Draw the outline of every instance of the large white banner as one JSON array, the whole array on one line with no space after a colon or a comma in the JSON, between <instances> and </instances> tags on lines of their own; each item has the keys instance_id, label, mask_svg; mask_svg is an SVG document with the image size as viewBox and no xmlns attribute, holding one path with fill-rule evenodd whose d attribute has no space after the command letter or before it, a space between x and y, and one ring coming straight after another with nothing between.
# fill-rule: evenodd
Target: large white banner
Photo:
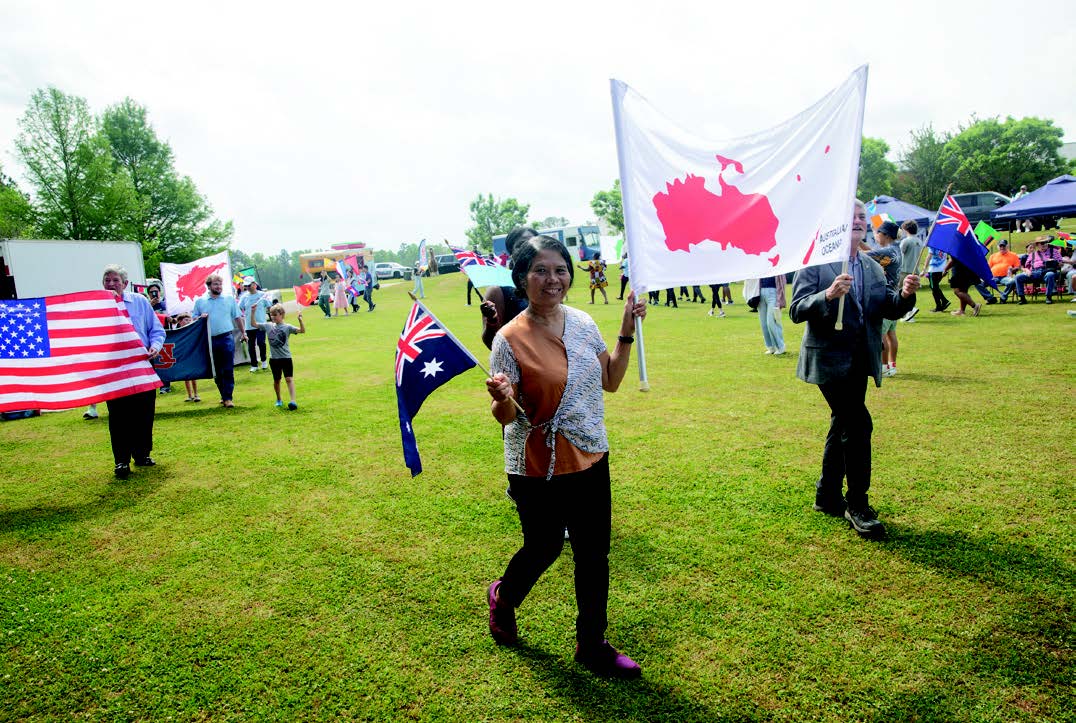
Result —
<instances>
[{"instance_id":1,"label":"large white banner","mask_svg":"<svg viewBox=\"0 0 1076 723\"><path fill-rule=\"evenodd\" d=\"M848 257L850 239L849 226L857 182L867 71L866 64L818 102L778 126L746 137L721 141L703 140L675 125L626 84L614 79L611 84L631 281L637 291L710 283L723 283L778 274Z\"/></svg>"},{"instance_id":2,"label":"large white banner","mask_svg":"<svg viewBox=\"0 0 1076 723\"><path fill-rule=\"evenodd\" d=\"M169 316L184 312L190 312L193 308L195 300L206 293L205 279L215 272L223 277L223 296L234 296L231 275L229 253L226 251L184 264L161 263L161 280L164 286L166 309Z\"/></svg>"}]
</instances>

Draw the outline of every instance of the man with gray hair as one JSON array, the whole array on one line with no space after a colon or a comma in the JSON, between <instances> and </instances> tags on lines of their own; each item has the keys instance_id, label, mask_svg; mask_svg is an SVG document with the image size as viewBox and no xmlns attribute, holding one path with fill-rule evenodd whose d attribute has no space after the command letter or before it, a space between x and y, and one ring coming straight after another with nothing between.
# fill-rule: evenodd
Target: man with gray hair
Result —
<instances>
[{"instance_id":1,"label":"man with gray hair","mask_svg":"<svg viewBox=\"0 0 1076 723\"><path fill-rule=\"evenodd\" d=\"M830 426L825 442L820 479L816 482L815 510L837 516L843 515L857 532L867 537L884 535L884 527L867 500L870 485L872 420L864 402L868 377L881 387L881 320L898 318L913 308L919 277L911 274L904 279L900 290L888 284L881 266L859 249L867 230L867 214L864 205L856 199L851 222L850 256L845 274L840 262L807 267L796 273L789 312L794 323L806 323L796 375L805 382L816 384L831 409ZM842 326L837 328L837 311L844 296ZM841 497L845 478L848 492Z\"/></svg>"},{"instance_id":2,"label":"man with gray hair","mask_svg":"<svg viewBox=\"0 0 1076 723\"><path fill-rule=\"evenodd\" d=\"M156 464L150 455L152 448L152 434L155 412L156 389L151 389L106 401L109 414L108 424L115 465L114 472L115 477L122 480L129 476L132 457L135 465L144 467ZM135 331L145 347L150 358L157 356L165 342L165 332L149 301L141 294L127 292L128 274L124 267L117 265L109 265L104 268L102 280L103 287L122 299Z\"/></svg>"}]
</instances>

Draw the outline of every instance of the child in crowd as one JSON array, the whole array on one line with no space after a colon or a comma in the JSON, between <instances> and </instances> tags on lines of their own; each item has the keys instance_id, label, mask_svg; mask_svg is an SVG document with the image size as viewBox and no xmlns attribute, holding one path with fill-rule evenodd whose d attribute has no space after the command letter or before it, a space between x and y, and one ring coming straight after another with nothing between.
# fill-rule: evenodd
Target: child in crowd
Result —
<instances>
[{"instance_id":1,"label":"child in crowd","mask_svg":"<svg viewBox=\"0 0 1076 723\"><path fill-rule=\"evenodd\" d=\"M188 402L200 402L201 400L198 395L197 386L197 380L185 380L185 385L187 393L187 398L183 401ZM176 316L176 322L177 328L182 328L192 323L192 317L190 313L184 312Z\"/></svg>"},{"instance_id":2,"label":"child in crowd","mask_svg":"<svg viewBox=\"0 0 1076 723\"><path fill-rule=\"evenodd\" d=\"M277 302L269 310L270 322L256 325L265 331L270 349L270 358L269 362L273 377L274 389L276 396L275 406L282 407L280 388L280 380L283 375L290 397L287 409L296 411L297 407L293 376L293 366L289 344L290 335L296 333L306 333L301 310L297 313L298 327L284 323L285 308Z\"/></svg>"},{"instance_id":3,"label":"child in crowd","mask_svg":"<svg viewBox=\"0 0 1076 723\"><path fill-rule=\"evenodd\" d=\"M334 288L334 316L339 316L340 311L343 310L345 315L348 315L348 302L346 296L345 280L341 278L336 281Z\"/></svg>"}]
</instances>

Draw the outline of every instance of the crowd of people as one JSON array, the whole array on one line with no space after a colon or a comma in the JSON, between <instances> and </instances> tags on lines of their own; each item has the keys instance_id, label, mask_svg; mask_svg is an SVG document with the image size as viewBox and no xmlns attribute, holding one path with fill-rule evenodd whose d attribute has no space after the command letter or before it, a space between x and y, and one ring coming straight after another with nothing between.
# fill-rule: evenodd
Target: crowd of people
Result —
<instances>
[{"instance_id":1,"label":"crowd of people","mask_svg":"<svg viewBox=\"0 0 1076 723\"><path fill-rule=\"evenodd\" d=\"M488 386L492 417L501 424L508 489L520 521L524 542L486 592L489 633L498 644L515 645L519 638L516 611L568 541L574 552L576 605L576 659L597 675L627 678L641 675L641 666L606 641L612 499L603 392L615 392L625 376L634 339L634 320L646 317L648 303L634 298L626 256L621 262L620 313L616 345L610 350L591 316L564 304L578 268L588 272L591 305L599 292L608 305L606 263L599 255L578 266L562 243L531 228L517 228L505 239L513 284L487 288L480 305L483 343L491 350ZM850 226L852 239L846 270L839 262L804 268L795 275L789 300L784 275L749 280L744 286L748 309L758 314L766 355L786 354L782 318L785 307L792 322L805 325L796 371L797 378L817 387L829 410L830 425L823 446L813 505L817 512L843 517L858 534L871 538L884 534L884 526L870 502L872 419L866 405L867 382L896 374L896 320L915 321L923 244L915 221L881 223L867 245L867 208L856 200ZM233 407L235 342L245 339L252 373L271 368L277 407L282 407L281 380L285 381L291 411L297 408L289 338L306 330L300 310L296 326L286 323L284 307L262 292L253 278L244 278L240 297L223 295L224 279L215 274L206 279L206 293L196 301L192 312L167 318L159 285L151 284L144 295L128 292L126 270L110 265L103 273L103 286L121 298L150 358L161 350L167 325L183 326L200 317L207 320L221 406ZM1071 293L1073 259L1045 237L1036 240L1023 258L1011 252L1003 238L988 259L1003 304L1012 292L1025 304L1025 286L1044 283L1049 304L1059 283ZM153 466L152 439L155 394L152 390L107 402L116 478L126 479L131 466ZM961 308L953 314L981 313L968 294L973 285L992 304L991 290L964 265L930 248L922 271L929 279L937 313L951 305L940 286L946 271ZM369 295L376 282L368 275L332 281L324 272L319 278L319 306L329 319L329 299L337 314L358 302L348 291L363 283L369 312L375 307ZM709 316L725 316L724 305L734 303L727 284L711 284L709 302L699 286L680 288L680 301L709 305ZM188 401L199 401L196 381L187 381ZM674 289L667 289L665 306L679 307ZM650 303L661 303L656 291L651 292Z\"/></svg>"}]
</instances>

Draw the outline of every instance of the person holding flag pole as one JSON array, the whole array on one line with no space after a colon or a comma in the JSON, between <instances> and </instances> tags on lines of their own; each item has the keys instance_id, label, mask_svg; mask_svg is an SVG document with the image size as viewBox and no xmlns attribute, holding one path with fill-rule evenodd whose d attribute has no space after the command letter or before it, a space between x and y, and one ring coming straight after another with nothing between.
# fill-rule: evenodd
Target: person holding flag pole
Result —
<instances>
[{"instance_id":1,"label":"person holding flag pole","mask_svg":"<svg viewBox=\"0 0 1076 723\"><path fill-rule=\"evenodd\" d=\"M488 589L489 630L496 643L510 646L518 641L515 610L562 551L564 528L568 529L575 562L575 581L577 608L575 659L591 672L602 677L634 678L642 673L639 665L612 647L606 639L611 523L611 489L608 459L609 446L604 423L603 392L616 392L625 375L630 357L633 321L645 317L646 305L630 294L624 306L616 347L609 352L591 316L562 304L574 279L574 263L567 249L554 238L540 235L519 244L514 251L512 275L517 291L530 302L525 310L496 333L490 359L491 376L486 382L494 418L504 426L505 468L522 527L523 543L502 574Z\"/></svg>"},{"instance_id":2,"label":"person holding flag pole","mask_svg":"<svg viewBox=\"0 0 1076 723\"><path fill-rule=\"evenodd\" d=\"M848 255L843 261L803 268L795 276L789 313L794 323L806 323L797 368L797 376L807 383L816 384L831 410L830 425L823 453L821 474L816 484L814 510L845 518L860 535L875 537L884 535L884 527L868 500L870 484L872 419L864 401L869 376L881 387L881 319L898 319L913 308L920 280L916 274L905 277L900 291L888 285L882 267L859 249L866 236L867 216L866 206L856 198L853 207ZM847 478L847 494L841 494Z\"/></svg>"}]
</instances>

